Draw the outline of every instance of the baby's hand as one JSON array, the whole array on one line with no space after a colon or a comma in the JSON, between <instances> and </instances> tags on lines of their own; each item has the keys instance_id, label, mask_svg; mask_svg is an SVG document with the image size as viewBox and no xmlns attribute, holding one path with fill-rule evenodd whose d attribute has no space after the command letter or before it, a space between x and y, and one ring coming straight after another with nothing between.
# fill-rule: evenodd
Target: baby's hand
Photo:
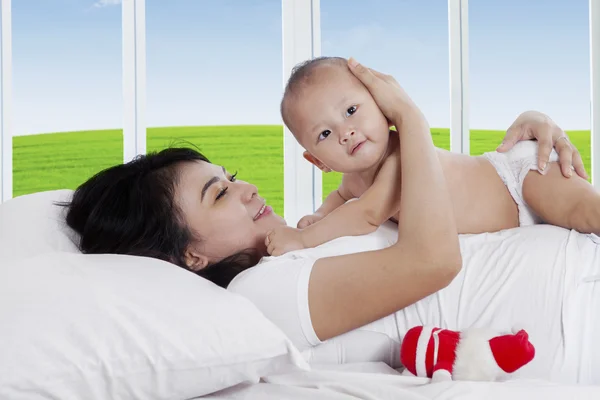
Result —
<instances>
[{"instance_id":1,"label":"baby's hand","mask_svg":"<svg viewBox=\"0 0 600 400\"><path fill-rule=\"evenodd\" d=\"M267 247L267 251L270 255L275 256L283 255L288 252L305 248L301 230L296 228L285 226L281 226L269 232L265 240L265 244Z\"/></svg>"},{"instance_id":2,"label":"baby's hand","mask_svg":"<svg viewBox=\"0 0 600 400\"><path fill-rule=\"evenodd\" d=\"M314 214L304 216L298 223L297 226L298 229L303 229L315 223L323 218L323 216L318 213L314 213Z\"/></svg>"}]
</instances>

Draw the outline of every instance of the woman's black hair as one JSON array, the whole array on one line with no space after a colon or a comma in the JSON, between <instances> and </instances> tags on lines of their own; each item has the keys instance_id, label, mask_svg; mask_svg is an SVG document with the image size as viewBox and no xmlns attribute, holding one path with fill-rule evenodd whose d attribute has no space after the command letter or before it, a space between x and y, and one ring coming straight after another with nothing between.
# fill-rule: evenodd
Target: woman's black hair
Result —
<instances>
[{"instance_id":1,"label":"woman's black hair","mask_svg":"<svg viewBox=\"0 0 600 400\"><path fill-rule=\"evenodd\" d=\"M187 162L211 162L203 155L194 149L182 147L175 147L142 155L127 163L108 168L96 174L76 189L70 202L59 204L67 208L66 222L79 236L79 249L84 253L92 254L109 253L152 257L170 262L186 269L185 254L188 247L195 238L182 217L181 212L174 199L176 186L179 179L179 164ZM215 264L211 265L195 273L225 288L238 273L256 264L260 258L256 251L248 250L229 257Z\"/></svg>"}]
</instances>

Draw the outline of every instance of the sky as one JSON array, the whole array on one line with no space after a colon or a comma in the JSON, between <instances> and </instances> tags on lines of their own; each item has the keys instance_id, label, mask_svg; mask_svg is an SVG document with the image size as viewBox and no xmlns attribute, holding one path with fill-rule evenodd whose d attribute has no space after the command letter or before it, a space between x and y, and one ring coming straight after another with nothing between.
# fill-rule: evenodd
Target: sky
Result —
<instances>
[{"instance_id":1,"label":"sky","mask_svg":"<svg viewBox=\"0 0 600 400\"><path fill-rule=\"evenodd\" d=\"M147 126L254 124L281 124L278 108L283 86L281 0L146 0L147 56ZM472 129L506 129L521 111L537 109L547 113L565 129L590 129L588 0L470 0L469 8L470 125ZM15 135L77 130L122 128L121 37L121 6L119 0L13 0L13 126ZM370 0L321 0L321 42L323 55L353 56L365 64L395 76L425 113L432 127L450 127L447 0Z\"/></svg>"}]
</instances>

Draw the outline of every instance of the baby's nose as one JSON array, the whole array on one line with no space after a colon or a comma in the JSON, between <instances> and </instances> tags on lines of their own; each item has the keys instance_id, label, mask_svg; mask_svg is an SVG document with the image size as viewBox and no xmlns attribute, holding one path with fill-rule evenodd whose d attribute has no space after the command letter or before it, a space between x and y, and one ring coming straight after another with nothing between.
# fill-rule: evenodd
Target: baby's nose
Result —
<instances>
[{"instance_id":1,"label":"baby's nose","mask_svg":"<svg viewBox=\"0 0 600 400\"><path fill-rule=\"evenodd\" d=\"M341 140L345 143L349 138L355 134L356 133L352 130L348 131L346 131L346 133L342 135Z\"/></svg>"}]
</instances>

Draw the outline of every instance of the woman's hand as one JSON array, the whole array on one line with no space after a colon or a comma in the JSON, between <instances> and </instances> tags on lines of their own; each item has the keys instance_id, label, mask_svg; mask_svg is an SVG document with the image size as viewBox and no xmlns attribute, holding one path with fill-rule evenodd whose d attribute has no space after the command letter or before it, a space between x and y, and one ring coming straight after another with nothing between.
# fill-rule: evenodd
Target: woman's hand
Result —
<instances>
[{"instance_id":1,"label":"woman's hand","mask_svg":"<svg viewBox=\"0 0 600 400\"><path fill-rule=\"evenodd\" d=\"M426 122L424 117L420 110L404 90L392 76L381 73L357 63L352 57L348 61L348 65L351 71L367 88L383 114L393 124L398 125L405 122L407 118L411 118L415 117Z\"/></svg>"},{"instance_id":2,"label":"woman's hand","mask_svg":"<svg viewBox=\"0 0 600 400\"><path fill-rule=\"evenodd\" d=\"M574 145L570 142L568 137L562 129L549 117L541 112L533 111L528 111L521 114L508 129L505 137L502 143L497 150L499 152L505 152L509 150L519 141L536 139L539 142L538 163L540 170L544 170L547 164L552 148L554 147L559 156L559 161L563 175L568 178L572 176L573 167L578 175L585 179L588 179L580 153Z\"/></svg>"}]
</instances>

